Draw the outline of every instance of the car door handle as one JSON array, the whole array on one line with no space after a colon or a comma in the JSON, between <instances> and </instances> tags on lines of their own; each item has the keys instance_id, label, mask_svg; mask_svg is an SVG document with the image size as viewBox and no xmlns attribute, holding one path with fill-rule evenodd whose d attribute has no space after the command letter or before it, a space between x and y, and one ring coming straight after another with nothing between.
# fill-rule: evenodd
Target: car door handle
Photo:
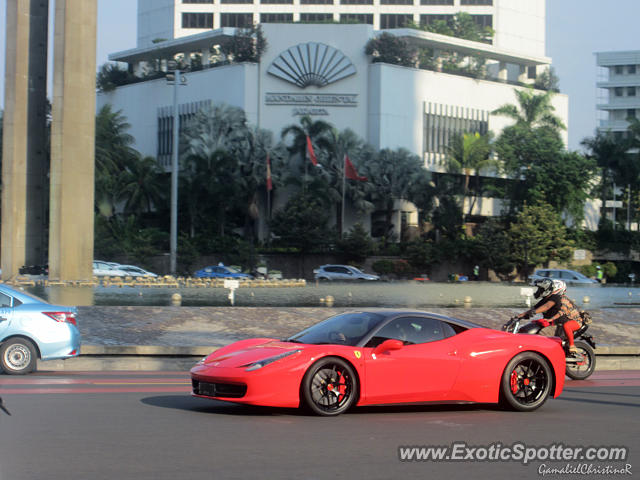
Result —
<instances>
[{"instance_id":1,"label":"car door handle","mask_svg":"<svg viewBox=\"0 0 640 480\"><path fill-rule=\"evenodd\" d=\"M450 356L455 356L457 355L457 351L455 350L451 351L449 351L448 354Z\"/></svg>"}]
</instances>

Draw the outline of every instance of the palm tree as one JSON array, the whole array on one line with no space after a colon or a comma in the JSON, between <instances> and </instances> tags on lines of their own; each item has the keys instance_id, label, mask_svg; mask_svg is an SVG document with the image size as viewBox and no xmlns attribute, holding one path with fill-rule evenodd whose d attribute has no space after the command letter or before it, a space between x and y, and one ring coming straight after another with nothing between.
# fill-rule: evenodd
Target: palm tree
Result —
<instances>
[{"instance_id":1,"label":"palm tree","mask_svg":"<svg viewBox=\"0 0 640 480\"><path fill-rule=\"evenodd\" d=\"M454 137L452 143L447 148L447 169L453 173L463 173L465 178L464 183L463 198L470 197L469 211L466 215L470 216L474 207L476 199L476 195L469 195L469 188L470 178L473 174L476 179L476 186L479 187L480 171L495 166L496 162L491 156L490 134L482 135L475 133L467 133ZM463 211L463 223L465 215Z\"/></svg>"},{"instance_id":2,"label":"palm tree","mask_svg":"<svg viewBox=\"0 0 640 480\"><path fill-rule=\"evenodd\" d=\"M550 127L555 130L565 130L566 126L553 112L555 110L551 102L554 92L550 91L540 94L536 94L532 86L524 89L514 89L518 105L506 104L493 111L493 115L500 115L508 117L512 119L516 122L516 126L523 126L531 128L536 127Z\"/></svg>"},{"instance_id":3,"label":"palm tree","mask_svg":"<svg viewBox=\"0 0 640 480\"><path fill-rule=\"evenodd\" d=\"M166 197L167 186L164 178L155 158L147 156L142 158L138 158L129 165L122 176L122 183L120 189L120 200L125 200L125 212L139 215L146 212L150 212L154 206L157 208Z\"/></svg>"},{"instance_id":4,"label":"palm tree","mask_svg":"<svg viewBox=\"0 0 640 480\"><path fill-rule=\"evenodd\" d=\"M330 148L330 144L329 137L332 127L329 123L319 120L314 121L310 116L304 116L300 118L300 125L293 124L284 127L281 133L282 140L286 141L288 136L292 138L291 144L288 147L292 159L297 160L298 165L303 165L303 169L298 168L292 174L288 181L290 183L297 183L302 185L303 192L309 187L317 193L321 192L324 181L318 182L318 174L322 171L317 168L313 170L314 175L308 175L309 167L307 157L307 137L310 138L317 158L320 164L324 167L327 160L326 153Z\"/></svg>"}]
</instances>

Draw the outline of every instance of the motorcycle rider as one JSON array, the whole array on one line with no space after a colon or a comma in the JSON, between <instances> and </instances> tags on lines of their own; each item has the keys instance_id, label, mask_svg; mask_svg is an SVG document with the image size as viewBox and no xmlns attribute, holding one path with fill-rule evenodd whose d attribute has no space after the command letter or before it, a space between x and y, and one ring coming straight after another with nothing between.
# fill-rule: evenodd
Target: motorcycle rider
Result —
<instances>
[{"instance_id":1,"label":"motorcycle rider","mask_svg":"<svg viewBox=\"0 0 640 480\"><path fill-rule=\"evenodd\" d=\"M574 343L574 337L573 332L577 330L581 327L580 320L581 322L580 312L573 302L565 295L566 289L566 283L560 280L554 280L547 278L543 278L534 283L537 289L533 296L537 299L541 297L540 301L531 309L518 315L518 318L529 318L536 314L543 314L543 320L536 320L543 328L553 324L555 322L562 325L569 344L569 353L576 353L578 351Z\"/></svg>"}]
</instances>

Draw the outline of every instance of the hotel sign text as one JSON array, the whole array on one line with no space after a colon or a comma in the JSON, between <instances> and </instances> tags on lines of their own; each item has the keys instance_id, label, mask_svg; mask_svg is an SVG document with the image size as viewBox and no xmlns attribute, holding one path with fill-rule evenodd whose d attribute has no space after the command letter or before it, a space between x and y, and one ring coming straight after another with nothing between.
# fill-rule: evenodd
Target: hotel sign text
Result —
<instances>
[{"instance_id":1,"label":"hotel sign text","mask_svg":"<svg viewBox=\"0 0 640 480\"><path fill-rule=\"evenodd\" d=\"M308 107L312 106L321 107L358 107L357 94L314 94L292 93L265 93L265 101L266 105L293 105L301 107Z\"/></svg>"}]
</instances>

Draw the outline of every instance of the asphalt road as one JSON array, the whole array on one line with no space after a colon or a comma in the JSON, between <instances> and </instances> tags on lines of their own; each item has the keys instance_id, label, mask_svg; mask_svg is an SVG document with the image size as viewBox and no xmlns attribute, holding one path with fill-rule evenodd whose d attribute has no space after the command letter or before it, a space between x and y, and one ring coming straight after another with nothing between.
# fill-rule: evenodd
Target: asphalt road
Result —
<instances>
[{"instance_id":1,"label":"asphalt road","mask_svg":"<svg viewBox=\"0 0 640 480\"><path fill-rule=\"evenodd\" d=\"M568 382L561 398L548 401L540 410L532 413L507 412L491 406L445 405L359 408L333 419L307 416L294 411L241 406L189 397L189 379L184 372L39 373L26 377L0 376L0 395L12 416L0 412L0 480L41 479L308 479L505 478L543 478L541 472L565 467L591 469L618 468L638 476L640 465L638 434L640 430L640 371L597 372L589 382ZM624 461L563 461L533 460L526 465L521 461L402 462L399 458L399 446L449 446L455 442L465 442L480 454L498 442L502 450L520 441L529 447L561 444L565 447L624 446L630 450ZM610 478L601 474L546 474L545 478Z\"/></svg>"}]
</instances>

